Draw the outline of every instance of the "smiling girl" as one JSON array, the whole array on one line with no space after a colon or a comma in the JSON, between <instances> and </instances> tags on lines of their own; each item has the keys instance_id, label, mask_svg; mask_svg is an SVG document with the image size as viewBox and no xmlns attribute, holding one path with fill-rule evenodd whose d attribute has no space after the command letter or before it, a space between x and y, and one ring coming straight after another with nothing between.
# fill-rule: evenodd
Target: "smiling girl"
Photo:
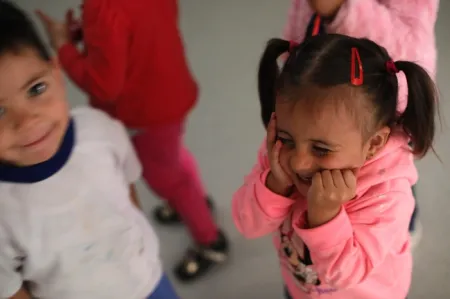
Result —
<instances>
[{"instance_id":1,"label":"smiling girl","mask_svg":"<svg viewBox=\"0 0 450 299\"><path fill-rule=\"evenodd\" d=\"M411 279L412 263L408 225L414 206L414 198L410 187L418 180L412 157L423 157L431 147L434 138L436 93L434 84L425 70L416 64L408 61L393 61L385 49L370 40L330 34L312 37L298 46L285 40L275 39L270 41L261 59L259 75L260 95L264 103L274 99L275 110L268 124L267 139L260 150L257 163L233 197L233 217L238 230L246 237L253 238L273 234L289 299L302 299L328 298L333 299L361 298L368 299L406 299ZM408 89L408 103L403 114L397 113L398 89L397 72L402 72L406 77ZM277 71L277 59L288 51L289 56L281 71ZM410 140L413 145L412 149L407 145Z\"/></svg>"}]
</instances>

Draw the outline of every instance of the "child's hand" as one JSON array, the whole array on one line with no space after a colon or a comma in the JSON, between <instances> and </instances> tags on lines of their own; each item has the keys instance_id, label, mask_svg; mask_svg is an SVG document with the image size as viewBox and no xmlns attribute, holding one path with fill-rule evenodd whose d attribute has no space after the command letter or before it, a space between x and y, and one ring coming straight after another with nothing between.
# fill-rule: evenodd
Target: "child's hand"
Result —
<instances>
[{"instance_id":1,"label":"child's hand","mask_svg":"<svg viewBox=\"0 0 450 299\"><path fill-rule=\"evenodd\" d=\"M70 38L72 42L77 43L75 42L80 42L82 39L82 25L81 20L75 18L73 9L69 9L66 13L66 23L68 27L70 34Z\"/></svg>"},{"instance_id":2,"label":"child's hand","mask_svg":"<svg viewBox=\"0 0 450 299\"><path fill-rule=\"evenodd\" d=\"M50 39L51 45L56 52L59 48L70 41L70 36L69 27L67 23L58 21L52 18L46 14L39 10L36 13L40 19L44 26Z\"/></svg>"},{"instance_id":3,"label":"child's hand","mask_svg":"<svg viewBox=\"0 0 450 299\"><path fill-rule=\"evenodd\" d=\"M273 192L283 196L288 196L292 189L293 184L292 180L283 168L280 163L280 151L282 147L281 141L277 140L276 124L276 120L275 113L272 114L267 130L267 143L268 155L270 163L270 168L271 170L266 180L266 186Z\"/></svg>"},{"instance_id":4,"label":"child's hand","mask_svg":"<svg viewBox=\"0 0 450 299\"><path fill-rule=\"evenodd\" d=\"M333 17L339 10L339 9L345 1L346 0L308 0L311 7L316 13L323 17Z\"/></svg>"},{"instance_id":5,"label":"child's hand","mask_svg":"<svg viewBox=\"0 0 450 299\"><path fill-rule=\"evenodd\" d=\"M352 170L326 170L321 172L317 172L312 179L312 184L308 192L308 223L311 228L319 226L333 219L340 211L342 204L354 198L356 194L356 177Z\"/></svg>"}]
</instances>

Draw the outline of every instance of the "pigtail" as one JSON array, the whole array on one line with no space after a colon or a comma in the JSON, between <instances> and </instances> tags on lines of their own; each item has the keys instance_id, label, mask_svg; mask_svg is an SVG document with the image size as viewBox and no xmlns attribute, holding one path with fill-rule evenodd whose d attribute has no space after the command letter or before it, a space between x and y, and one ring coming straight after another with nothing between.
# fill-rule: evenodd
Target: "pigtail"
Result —
<instances>
[{"instance_id":1,"label":"pigtail","mask_svg":"<svg viewBox=\"0 0 450 299\"><path fill-rule=\"evenodd\" d=\"M290 43L287 41L280 39L271 39L268 43L260 61L258 76L258 89L261 108L261 115L264 126L267 128L272 112L274 111L276 94L276 81L280 72L277 60L282 54L289 51Z\"/></svg>"},{"instance_id":2,"label":"pigtail","mask_svg":"<svg viewBox=\"0 0 450 299\"><path fill-rule=\"evenodd\" d=\"M438 95L435 84L428 74L427 71L415 63L406 61L397 61L395 65L397 69L405 74L407 80L408 94L408 99L407 106L404 112L398 119L398 123L403 126L404 131L410 136L413 150L413 153L419 157L423 157L432 146L435 133L435 114L438 103Z\"/></svg>"}]
</instances>

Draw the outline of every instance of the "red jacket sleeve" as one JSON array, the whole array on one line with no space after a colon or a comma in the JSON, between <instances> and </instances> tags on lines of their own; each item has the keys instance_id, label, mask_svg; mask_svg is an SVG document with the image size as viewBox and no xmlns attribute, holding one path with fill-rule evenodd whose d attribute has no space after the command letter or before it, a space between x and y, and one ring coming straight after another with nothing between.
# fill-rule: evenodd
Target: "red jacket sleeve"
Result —
<instances>
[{"instance_id":1,"label":"red jacket sleeve","mask_svg":"<svg viewBox=\"0 0 450 299\"><path fill-rule=\"evenodd\" d=\"M83 10L83 29L85 49L83 54L72 44L67 44L59 49L59 56L60 62L70 78L83 90L91 96L104 103L113 103L117 98L121 92L124 85L127 60L128 39L129 25L125 16L123 16L121 11L113 1L103 0L89 0L85 2Z\"/></svg>"}]
</instances>

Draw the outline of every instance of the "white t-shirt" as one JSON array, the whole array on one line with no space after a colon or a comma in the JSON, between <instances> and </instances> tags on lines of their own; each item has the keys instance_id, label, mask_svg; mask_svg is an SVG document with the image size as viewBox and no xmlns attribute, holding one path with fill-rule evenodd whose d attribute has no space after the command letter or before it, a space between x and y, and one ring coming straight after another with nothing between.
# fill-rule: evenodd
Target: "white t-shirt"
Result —
<instances>
[{"instance_id":1,"label":"white t-shirt","mask_svg":"<svg viewBox=\"0 0 450 299\"><path fill-rule=\"evenodd\" d=\"M0 298L9 298L17 292L25 281L31 281L30 287L34 296L44 299L144 299L154 290L162 275L158 241L157 237L144 215L130 202L129 185L141 177L141 167L123 125L100 112L90 108L78 108L73 111L75 134L75 144L68 160L60 170L45 180L31 184L0 182Z\"/></svg>"}]
</instances>

